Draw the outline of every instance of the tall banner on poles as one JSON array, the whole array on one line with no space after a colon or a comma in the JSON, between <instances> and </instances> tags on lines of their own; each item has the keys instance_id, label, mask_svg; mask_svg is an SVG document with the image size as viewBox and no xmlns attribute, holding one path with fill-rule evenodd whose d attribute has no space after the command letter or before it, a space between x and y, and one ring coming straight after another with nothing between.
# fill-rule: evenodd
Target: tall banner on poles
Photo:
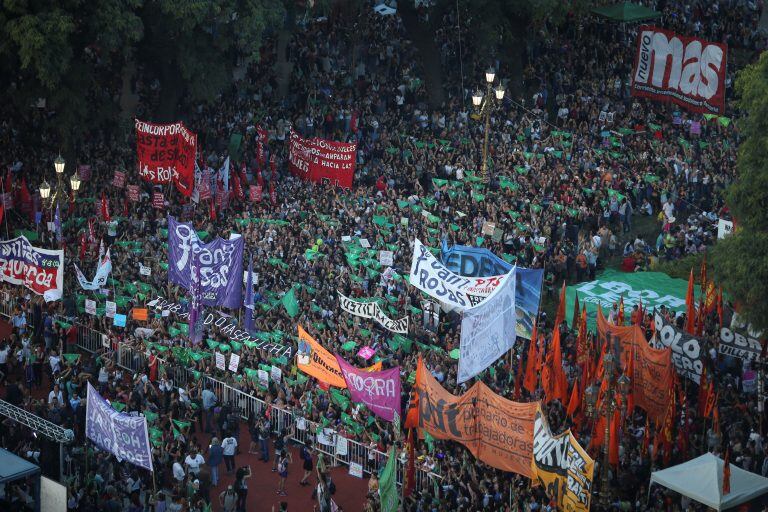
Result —
<instances>
[{"instance_id":1,"label":"tall banner on poles","mask_svg":"<svg viewBox=\"0 0 768 512\"><path fill-rule=\"evenodd\" d=\"M222 305L233 309L242 307L242 280L243 270L242 263L244 239L241 235L229 240L218 238L209 243L202 243L190 223L177 222L173 216L168 216L169 244L168 250L169 258L168 277L169 281L190 290L192 285L192 274L190 269L193 252L199 259L200 285L202 289L202 304L210 306Z\"/></svg>"},{"instance_id":2,"label":"tall banner on poles","mask_svg":"<svg viewBox=\"0 0 768 512\"><path fill-rule=\"evenodd\" d=\"M197 145L197 136L186 127L182 121L170 124L153 124L135 119L135 124L137 144L137 159L139 176L146 181L156 184L162 184L173 183L179 192L188 197L192 195L194 188L194 167Z\"/></svg>"},{"instance_id":3,"label":"tall banner on poles","mask_svg":"<svg viewBox=\"0 0 768 512\"><path fill-rule=\"evenodd\" d=\"M119 461L125 460L134 465L153 471L152 455L145 416L135 416L118 412L88 383L87 388L86 423L86 436L100 449L111 453L117 457Z\"/></svg>"}]
</instances>

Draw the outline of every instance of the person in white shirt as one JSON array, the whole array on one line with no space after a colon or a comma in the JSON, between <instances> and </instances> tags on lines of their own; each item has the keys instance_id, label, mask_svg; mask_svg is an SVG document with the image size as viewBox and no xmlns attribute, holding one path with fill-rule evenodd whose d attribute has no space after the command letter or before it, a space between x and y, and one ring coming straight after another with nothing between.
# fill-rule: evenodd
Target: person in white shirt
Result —
<instances>
[{"instance_id":1,"label":"person in white shirt","mask_svg":"<svg viewBox=\"0 0 768 512\"><path fill-rule=\"evenodd\" d=\"M184 481L186 474L184 468L181 463L179 458L174 463L172 468L173 476L179 485Z\"/></svg>"},{"instance_id":2,"label":"person in white shirt","mask_svg":"<svg viewBox=\"0 0 768 512\"><path fill-rule=\"evenodd\" d=\"M184 461L188 469L189 474L195 476L195 477L199 474L201 467L205 462L204 457L195 450L185 457L185 461Z\"/></svg>"},{"instance_id":3,"label":"person in white shirt","mask_svg":"<svg viewBox=\"0 0 768 512\"><path fill-rule=\"evenodd\" d=\"M236 439L230 436L222 440L221 445L227 473L229 474L234 470L235 464L234 458L238 444Z\"/></svg>"},{"instance_id":4,"label":"person in white shirt","mask_svg":"<svg viewBox=\"0 0 768 512\"><path fill-rule=\"evenodd\" d=\"M63 393L61 392L58 384L55 384L52 391L48 394L48 404L50 405L55 397L58 401L58 405L64 404L63 397Z\"/></svg>"},{"instance_id":5,"label":"person in white shirt","mask_svg":"<svg viewBox=\"0 0 768 512\"><path fill-rule=\"evenodd\" d=\"M56 351L52 351L51 355L49 357L49 362L51 369L52 374L58 374L61 370L61 363L60 365L61 358L57 355Z\"/></svg>"}]
</instances>

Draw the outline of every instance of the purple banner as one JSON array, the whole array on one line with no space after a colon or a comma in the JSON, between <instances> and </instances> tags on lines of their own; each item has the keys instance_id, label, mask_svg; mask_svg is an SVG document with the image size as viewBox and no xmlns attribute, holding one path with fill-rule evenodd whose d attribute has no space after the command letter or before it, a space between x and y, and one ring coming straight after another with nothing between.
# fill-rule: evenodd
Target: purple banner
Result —
<instances>
[{"instance_id":1,"label":"purple banner","mask_svg":"<svg viewBox=\"0 0 768 512\"><path fill-rule=\"evenodd\" d=\"M145 416L134 416L114 410L108 402L88 382L87 393L86 422L86 436L100 449L112 453L120 462L125 461L153 472L153 463Z\"/></svg>"},{"instance_id":2,"label":"purple banner","mask_svg":"<svg viewBox=\"0 0 768 512\"><path fill-rule=\"evenodd\" d=\"M242 306L242 278L243 272L242 263L244 240L241 236L228 240L218 238L208 243L201 242L191 223L177 222L173 216L168 216L169 243L169 260L168 277L169 281L190 290L191 286L191 263L193 251L199 259L202 293L202 304L210 306L222 305L233 310Z\"/></svg>"},{"instance_id":3,"label":"purple banner","mask_svg":"<svg viewBox=\"0 0 768 512\"><path fill-rule=\"evenodd\" d=\"M401 409L401 391L400 368L396 367L387 370L370 372L353 367L336 353L335 355L353 401L363 403L376 415L387 421L393 421L396 413L400 417Z\"/></svg>"}]
</instances>

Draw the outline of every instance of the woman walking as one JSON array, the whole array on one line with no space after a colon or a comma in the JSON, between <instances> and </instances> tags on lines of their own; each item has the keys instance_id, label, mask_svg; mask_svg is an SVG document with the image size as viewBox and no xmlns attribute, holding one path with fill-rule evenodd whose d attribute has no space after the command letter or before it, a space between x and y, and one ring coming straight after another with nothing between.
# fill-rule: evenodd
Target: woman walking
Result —
<instances>
[{"instance_id":1,"label":"woman walking","mask_svg":"<svg viewBox=\"0 0 768 512\"><path fill-rule=\"evenodd\" d=\"M287 496L285 489L285 485L288 474L288 465L293 462L290 453L285 450L282 450L279 455L278 468L278 474L280 478L277 494L281 496Z\"/></svg>"},{"instance_id":2,"label":"woman walking","mask_svg":"<svg viewBox=\"0 0 768 512\"><path fill-rule=\"evenodd\" d=\"M313 469L313 463L312 454L313 456L312 442L308 441L307 445L302 447L301 452L301 457L303 460L303 466L304 474L300 482L299 481L300 485L305 486L309 485L308 479L312 473Z\"/></svg>"},{"instance_id":3,"label":"woman walking","mask_svg":"<svg viewBox=\"0 0 768 512\"><path fill-rule=\"evenodd\" d=\"M249 465L238 469L236 473L235 485L235 489L237 496L237 502L236 506L237 512L246 512L246 505L248 490L247 482L246 480L251 477L251 469Z\"/></svg>"}]
</instances>

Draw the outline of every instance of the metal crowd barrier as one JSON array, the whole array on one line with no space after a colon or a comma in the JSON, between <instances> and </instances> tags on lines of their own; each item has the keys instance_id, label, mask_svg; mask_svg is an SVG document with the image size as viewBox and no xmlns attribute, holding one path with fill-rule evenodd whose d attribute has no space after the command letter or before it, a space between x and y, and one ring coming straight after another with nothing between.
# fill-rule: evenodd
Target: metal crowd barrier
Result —
<instances>
[{"instance_id":1,"label":"metal crowd barrier","mask_svg":"<svg viewBox=\"0 0 768 512\"><path fill-rule=\"evenodd\" d=\"M205 386L217 393L223 403L230 402L238 408L244 420L255 414L260 415L266 408L270 408L270 418L274 433L279 433L284 430L292 431L292 441L305 445L311 440L315 449L326 455L332 463L347 465L357 463L361 465L364 472L369 474L377 472L386 460L387 454L354 440L346 438L328 429L322 429L319 424L297 416L290 410L279 408L211 377L205 376ZM133 373L143 372L148 361L145 354L124 343L113 344L108 336L77 322L77 345L85 351L93 353L103 349L114 350L116 365ZM188 369L176 365L172 365L158 357L158 363L164 366L166 374L177 387L185 387L193 380ZM442 480L442 476L416 468L416 493L425 490L432 492L434 485ZM0 301L0 315L11 318L14 310L14 299ZM405 468L404 462L398 459L397 470L397 483L402 484ZM28 324L34 324L34 318L28 318Z\"/></svg>"}]
</instances>

